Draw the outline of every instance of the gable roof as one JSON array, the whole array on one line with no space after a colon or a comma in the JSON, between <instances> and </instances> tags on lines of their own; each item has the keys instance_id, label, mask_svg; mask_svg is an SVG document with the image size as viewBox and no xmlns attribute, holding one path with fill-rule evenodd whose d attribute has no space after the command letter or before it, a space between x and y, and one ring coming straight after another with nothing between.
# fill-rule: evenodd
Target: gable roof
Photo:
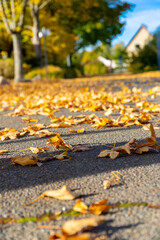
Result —
<instances>
[{"instance_id":1,"label":"gable roof","mask_svg":"<svg viewBox=\"0 0 160 240\"><path fill-rule=\"evenodd\" d=\"M141 29L145 28L145 31L146 29L148 33L152 36L151 32L150 34L149 31L147 29L146 25L142 24L141 26L134 35L129 42L126 47L126 48L131 44L134 39L138 34L141 30Z\"/></svg>"}]
</instances>

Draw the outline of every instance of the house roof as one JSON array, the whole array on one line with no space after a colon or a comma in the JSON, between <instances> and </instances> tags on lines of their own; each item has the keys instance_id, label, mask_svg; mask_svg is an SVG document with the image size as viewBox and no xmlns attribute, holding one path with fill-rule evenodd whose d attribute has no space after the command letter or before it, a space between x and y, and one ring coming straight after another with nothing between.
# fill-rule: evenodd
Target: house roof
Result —
<instances>
[{"instance_id":1,"label":"house roof","mask_svg":"<svg viewBox=\"0 0 160 240\"><path fill-rule=\"evenodd\" d=\"M138 34L141 30L143 28L145 28L152 37L152 34L150 33L149 32L147 29L146 25L142 24L144 25L141 25L141 26L133 36L127 45L126 48L131 44L134 39Z\"/></svg>"}]
</instances>

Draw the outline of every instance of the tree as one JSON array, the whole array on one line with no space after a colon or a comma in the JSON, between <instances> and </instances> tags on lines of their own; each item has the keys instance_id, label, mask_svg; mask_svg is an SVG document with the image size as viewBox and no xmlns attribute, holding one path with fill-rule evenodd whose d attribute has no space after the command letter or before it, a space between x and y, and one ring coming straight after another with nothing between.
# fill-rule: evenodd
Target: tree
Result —
<instances>
[{"instance_id":1,"label":"tree","mask_svg":"<svg viewBox=\"0 0 160 240\"><path fill-rule=\"evenodd\" d=\"M36 58L39 60L40 64L41 67L42 65L42 55L40 41L39 33L40 29L40 28L39 11L45 7L48 3L51 0L30 0L29 4L30 8L31 15L33 20L33 24L32 28L33 36L32 41L35 51Z\"/></svg>"},{"instance_id":2,"label":"tree","mask_svg":"<svg viewBox=\"0 0 160 240\"><path fill-rule=\"evenodd\" d=\"M117 64L121 66L128 58L128 55L125 47L123 43L121 42L116 44L112 47L111 48L111 56L112 56L111 58L116 61Z\"/></svg>"},{"instance_id":3,"label":"tree","mask_svg":"<svg viewBox=\"0 0 160 240\"><path fill-rule=\"evenodd\" d=\"M12 44L12 40L11 36L7 33L3 22L1 23L0 21L0 55L2 52L2 56L4 52L7 58L8 56L10 59L13 49Z\"/></svg>"},{"instance_id":4,"label":"tree","mask_svg":"<svg viewBox=\"0 0 160 240\"><path fill-rule=\"evenodd\" d=\"M14 55L14 80L16 83L24 80L23 70L22 65L22 60L21 41L21 33L24 26L24 21L26 9L28 1L29 0L18 1L20 0L0 0L0 12L7 31L12 36Z\"/></svg>"},{"instance_id":5,"label":"tree","mask_svg":"<svg viewBox=\"0 0 160 240\"><path fill-rule=\"evenodd\" d=\"M158 69L157 54L156 36L154 36L153 40L152 40L146 44L143 48L140 48L136 54L132 54L132 55L129 60L130 64L129 65L129 70L134 73L139 72L147 71L156 70Z\"/></svg>"},{"instance_id":6,"label":"tree","mask_svg":"<svg viewBox=\"0 0 160 240\"><path fill-rule=\"evenodd\" d=\"M72 51L76 51L89 45L95 45L98 41L108 43L118 34L121 33L124 23L120 21L120 16L127 10L131 8L131 5L125 2L118 0L112 1L114 0L61 0L57 5L56 11L54 4L49 4L48 7L54 14L54 25L60 26L64 28L66 32L70 33L75 34L78 38L75 43L75 49Z\"/></svg>"},{"instance_id":7,"label":"tree","mask_svg":"<svg viewBox=\"0 0 160 240\"><path fill-rule=\"evenodd\" d=\"M131 5L125 2L118 0L113 1L111 0L48 0L30 0L30 7L31 13L33 20L33 39L32 39L36 54L36 57L40 59L42 54L41 52L40 41L38 34L40 29L40 24L42 28L48 20L49 16L52 22L48 25L51 31L51 36L49 39L50 45L53 47L49 48L49 51L54 48L56 51L56 53L59 48L60 56L62 52L66 54L71 56L77 51L81 48L85 47L91 44L95 44L99 41L104 42L109 42L116 35L121 32L124 23L121 23L119 17L127 10L131 8ZM43 20L42 22L41 17Z\"/></svg>"}]
</instances>

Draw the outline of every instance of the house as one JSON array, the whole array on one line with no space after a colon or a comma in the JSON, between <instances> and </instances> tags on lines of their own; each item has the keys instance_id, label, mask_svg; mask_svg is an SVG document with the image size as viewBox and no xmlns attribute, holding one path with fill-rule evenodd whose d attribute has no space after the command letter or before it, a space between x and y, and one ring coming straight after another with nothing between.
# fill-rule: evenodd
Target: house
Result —
<instances>
[{"instance_id":1,"label":"house","mask_svg":"<svg viewBox=\"0 0 160 240\"><path fill-rule=\"evenodd\" d=\"M135 53L139 50L137 49L143 48L148 41L152 40L153 36L147 29L148 28L144 25L142 25L135 34L130 41L126 47L126 49L128 53L128 55L132 55L130 54Z\"/></svg>"}]
</instances>

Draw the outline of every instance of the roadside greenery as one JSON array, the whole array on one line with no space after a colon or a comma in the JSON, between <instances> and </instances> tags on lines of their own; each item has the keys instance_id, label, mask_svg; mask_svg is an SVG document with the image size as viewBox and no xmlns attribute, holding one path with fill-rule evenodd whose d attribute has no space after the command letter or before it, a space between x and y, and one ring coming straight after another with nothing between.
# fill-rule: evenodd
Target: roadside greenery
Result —
<instances>
[{"instance_id":1,"label":"roadside greenery","mask_svg":"<svg viewBox=\"0 0 160 240\"><path fill-rule=\"evenodd\" d=\"M153 40L149 42L145 45L143 49L139 49L138 54L133 54L129 59L129 70L134 73L149 71L158 70L157 55L156 37L155 35L153 39Z\"/></svg>"}]
</instances>

